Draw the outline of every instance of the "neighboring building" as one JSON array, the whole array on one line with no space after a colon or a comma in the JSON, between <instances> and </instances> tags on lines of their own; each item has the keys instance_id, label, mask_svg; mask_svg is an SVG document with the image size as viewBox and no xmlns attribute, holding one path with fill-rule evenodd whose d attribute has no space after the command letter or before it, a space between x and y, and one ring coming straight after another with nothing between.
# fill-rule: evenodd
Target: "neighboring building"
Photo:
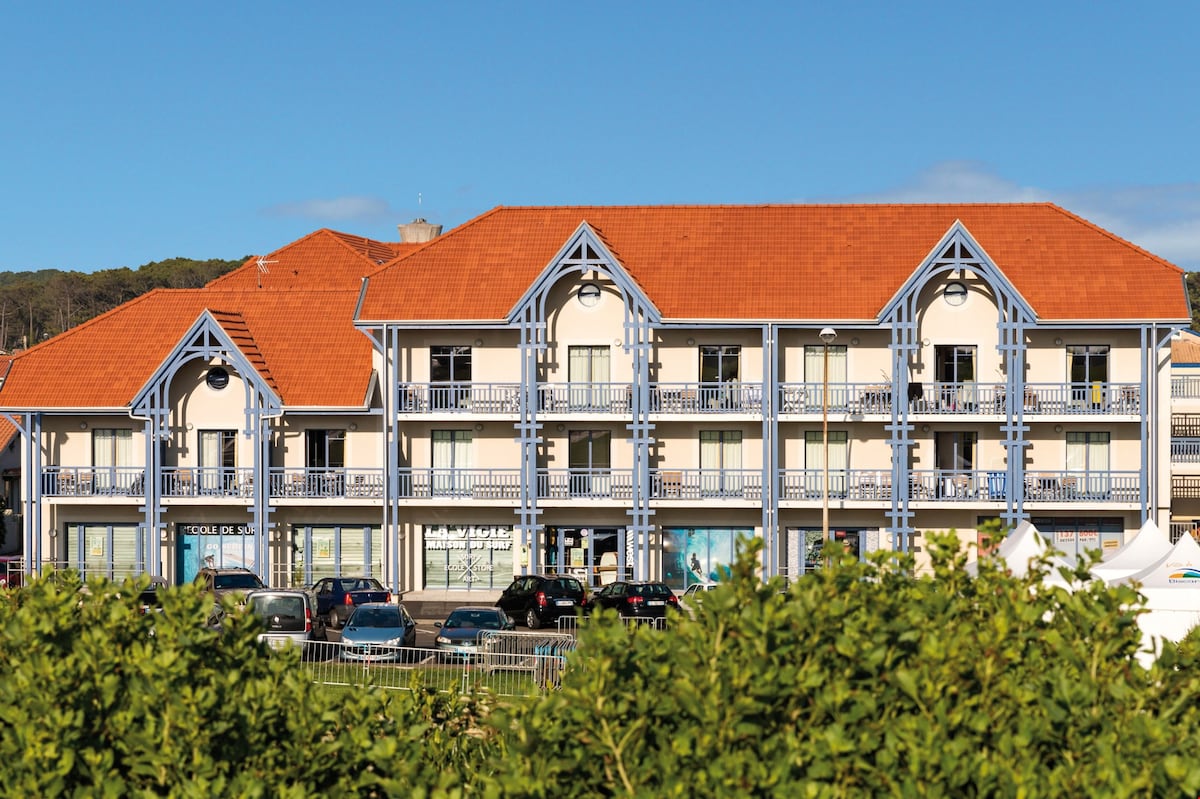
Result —
<instances>
[{"instance_id":1,"label":"neighboring building","mask_svg":"<svg viewBox=\"0 0 1200 799\"><path fill-rule=\"evenodd\" d=\"M1171 343L1171 438L1170 443L1172 478L1172 499L1170 537L1173 542L1187 531L1200 539L1200 336L1190 330L1179 331Z\"/></svg>"},{"instance_id":2,"label":"neighboring building","mask_svg":"<svg viewBox=\"0 0 1200 799\"><path fill-rule=\"evenodd\" d=\"M677 588L722 576L740 535L764 538L763 573L796 576L811 562L824 530L858 548L922 552L927 531L952 530L971 543L982 520L1031 520L1063 550L1118 546L1147 519L1168 520L1171 508L1169 339L1189 320L1182 270L1053 205L940 205L497 208L447 233L416 231L421 243L388 244L321 230L196 291L157 291L11 359L0 405L25 432L22 460L26 550L34 564L56 562L111 574L144 570L183 582L204 562L249 566L277 585L306 582L327 574L371 572L398 590L500 590L521 572L572 571L595 585L618 574L665 579Z\"/></svg>"}]
</instances>

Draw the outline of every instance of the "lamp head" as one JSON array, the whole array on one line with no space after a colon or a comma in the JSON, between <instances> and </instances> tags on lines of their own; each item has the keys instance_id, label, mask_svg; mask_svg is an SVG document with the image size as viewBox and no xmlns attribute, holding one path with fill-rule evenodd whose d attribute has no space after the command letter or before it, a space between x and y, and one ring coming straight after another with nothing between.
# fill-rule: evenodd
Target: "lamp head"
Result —
<instances>
[{"instance_id":1,"label":"lamp head","mask_svg":"<svg viewBox=\"0 0 1200 799\"><path fill-rule=\"evenodd\" d=\"M820 331L819 336L822 341L826 344L829 344L833 342L837 335L836 331L830 327L825 327Z\"/></svg>"}]
</instances>

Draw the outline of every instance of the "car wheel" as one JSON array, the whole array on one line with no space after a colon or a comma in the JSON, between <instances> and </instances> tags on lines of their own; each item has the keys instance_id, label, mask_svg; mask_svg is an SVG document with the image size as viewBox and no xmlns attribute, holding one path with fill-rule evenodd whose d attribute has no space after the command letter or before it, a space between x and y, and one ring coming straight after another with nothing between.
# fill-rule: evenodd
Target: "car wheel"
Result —
<instances>
[{"instance_id":1,"label":"car wheel","mask_svg":"<svg viewBox=\"0 0 1200 799\"><path fill-rule=\"evenodd\" d=\"M531 608L527 610L526 617L526 626L531 629L538 629L541 625L539 617L534 609Z\"/></svg>"},{"instance_id":2,"label":"car wheel","mask_svg":"<svg viewBox=\"0 0 1200 799\"><path fill-rule=\"evenodd\" d=\"M338 617L336 613L330 612L328 616L327 627L328 629L337 630L339 626Z\"/></svg>"}]
</instances>

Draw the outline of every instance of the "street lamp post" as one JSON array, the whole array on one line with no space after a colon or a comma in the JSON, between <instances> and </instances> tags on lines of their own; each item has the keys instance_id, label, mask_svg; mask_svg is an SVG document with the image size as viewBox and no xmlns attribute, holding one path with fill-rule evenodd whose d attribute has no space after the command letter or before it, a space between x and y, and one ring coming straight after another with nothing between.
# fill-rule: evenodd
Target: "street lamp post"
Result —
<instances>
[{"instance_id":1,"label":"street lamp post","mask_svg":"<svg viewBox=\"0 0 1200 799\"><path fill-rule=\"evenodd\" d=\"M822 403L823 441L823 480L822 503L822 547L829 540L829 449L828 426L828 397L829 379L828 375L829 351L829 346L835 339L837 335L836 331L828 326L820 331L819 336L823 344L823 380Z\"/></svg>"}]
</instances>

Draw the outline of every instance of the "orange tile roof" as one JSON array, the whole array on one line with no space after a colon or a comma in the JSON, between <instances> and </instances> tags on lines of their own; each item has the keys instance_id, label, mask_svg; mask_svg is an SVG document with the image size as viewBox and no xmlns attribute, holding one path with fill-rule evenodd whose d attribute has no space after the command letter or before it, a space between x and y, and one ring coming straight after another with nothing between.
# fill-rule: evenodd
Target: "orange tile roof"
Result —
<instances>
[{"instance_id":1,"label":"orange tile roof","mask_svg":"<svg viewBox=\"0 0 1200 799\"><path fill-rule=\"evenodd\" d=\"M244 265L210 282L208 288L235 289L260 289L266 291L287 291L318 288L345 288L360 289L363 276L379 269L380 265L420 248L419 244L387 243L325 229L320 229L263 257L263 270L259 266L259 258L248 259Z\"/></svg>"},{"instance_id":2,"label":"orange tile roof","mask_svg":"<svg viewBox=\"0 0 1200 799\"><path fill-rule=\"evenodd\" d=\"M128 405L203 312L209 310L271 386L276 388L285 406L360 407L364 403L371 378L373 354L369 340L351 324L359 291L287 291L209 289L153 291L0 363L0 372L9 369L0 391L0 408L122 407Z\"/></svg>"},{"instance_id":3,"label":"orange tile roof","mask_svg":"<svg viewBox=\"0 0 1200 799\"><path fill-rule=\"evenodd\" d=\"M958 219L1043 320L1184 320L1189 317L1179 268L1052 204L948 204L944 205L815 205L496 208L449 232L370 277L359 318L366 320L499 320L505 317L582 221L592 227L667 319L730 320L872 320Z\"/></svg>"},{"instance_id":4,"label":"orange tile roof","mask_svg":"<svg viewBox=\"0 0 1200 799\"><path fill-rule=\"evenodd\" d=\"M1191 331L1184 331L1180 338L1171 342L1171 360L1173 364L1200 365L1200 336Z\"/></svg>"}]
</instances>

